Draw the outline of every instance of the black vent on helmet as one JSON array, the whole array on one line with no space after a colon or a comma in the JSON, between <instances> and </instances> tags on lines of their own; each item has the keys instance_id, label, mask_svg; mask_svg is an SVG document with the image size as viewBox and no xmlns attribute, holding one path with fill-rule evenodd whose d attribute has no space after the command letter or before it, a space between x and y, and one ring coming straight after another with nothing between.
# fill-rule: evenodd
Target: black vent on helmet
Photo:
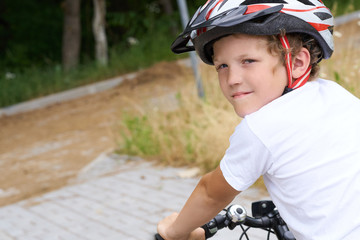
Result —
<instances>
[{"instance_id":1,"label":"black vent on helmet","mask_svg":"<svg viewBox=\"0 0 360 240\"><path fill-rule=\"evenodd\" d=\"M246 0L239 5L250 5L257 4L272 3L278 3L287 4L287 2L283 0Z\"/></svg>"},{"instance_id":2,"label":"black vent on helmet","mask_svg":"<svg viewBox=\"0 0 360 240\"><path fill-rule=\"evenodd\" d=\"M308 0L297 0L300 2L306 5L316 6L313 4L313 3Z\"/></svg>"},{"instance_id":3,"label":"black vent on helmet","mask_svg":"<svg viewBox=\"0 0 360 240\"><path fill-rule=\"evenodd\" d=\"M329 14L324 12L315 12L317 13L313 13L322 20L324 20L332 18L332 15Z\"/></svg>"}]
</instances>

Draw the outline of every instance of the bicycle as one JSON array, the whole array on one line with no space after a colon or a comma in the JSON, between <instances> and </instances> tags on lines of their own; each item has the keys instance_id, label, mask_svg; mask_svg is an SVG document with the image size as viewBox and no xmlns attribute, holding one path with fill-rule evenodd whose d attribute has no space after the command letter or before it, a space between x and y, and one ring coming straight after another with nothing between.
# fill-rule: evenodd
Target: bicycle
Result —
<instances>
[{"instance_id":1,"label":"bicycle","mask_svg":"<svg viewBox=\"0 0 360 240\"><path fill-rule=\"evenodd\" d=\"M269 200L263 201L252 202L252 213L253 217L248 216L245 208L239 205L232 205L225 209L214 218L206 224L201 227L205 230L205 239L211 238L213 236L221 229L228 227L232 231L236 226L240 226L243 231L239 238L239 240L243 239L245 236L245 239L249 240L249 237L247 233L250 228L259 228L264 230L268 232L267 236L267 240L271 239L270 238L271 234L275 234L278 240L295 240L295 238L287 226L285 222L281 217L276 207L273 202ZM164 240L159 234L155 234L155 240Z\"/></svg>"}]
</instances>

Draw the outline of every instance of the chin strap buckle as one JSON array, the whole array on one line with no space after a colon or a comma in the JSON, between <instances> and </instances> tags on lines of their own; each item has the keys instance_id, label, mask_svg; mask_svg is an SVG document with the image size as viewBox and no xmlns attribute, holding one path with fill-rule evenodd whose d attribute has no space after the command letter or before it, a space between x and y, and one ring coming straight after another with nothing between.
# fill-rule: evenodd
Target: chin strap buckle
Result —
<instances>
[{"instance_id":1,"label":"chin strap buckle","mask_svg":"<svg viewBox=\"0 0 360 240\"><path fill-rule=\"evenodd\" d=\"M286 95L285 94L290 92L294 90L294 89L287 87L285 87L285 88L282 95Z\"/></svg>"}]
</instances>

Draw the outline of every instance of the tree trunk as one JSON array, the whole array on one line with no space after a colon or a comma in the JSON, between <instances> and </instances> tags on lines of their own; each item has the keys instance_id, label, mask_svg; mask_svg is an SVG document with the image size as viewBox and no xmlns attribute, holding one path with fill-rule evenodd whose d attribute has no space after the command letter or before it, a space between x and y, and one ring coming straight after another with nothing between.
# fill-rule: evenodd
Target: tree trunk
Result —
<instances>
[{"instance_id":1,"label":"tree trunk","mask_svg":"<svg viewBox=\"0 0 360 240\"><path fill-rule=\"evenodd\" d=\"M165 14L171 16L173 13L173 8L170 0L159 0L160 3L163 7Z\"/></svg>"},{"instance_id":2,"label":"tree trunk","mask_svg":"<svg viewBox=\"0 0 360 240\"><path fill-rule=\"evenodd\" d=\"M80 49L81 39L81 35L80 12L80 0L65 0L64 11L64 20L63 33L62 56L62 62L64 70L67 71L78 66L79 62Z\"/></svg>"},{"instance_id":3,"label":"tree trunk","mask_svg":"<svg viewBox=\"0 0 360 240\"><path fill-rule=\"evenodd\" d=\"M101 64L102 65L107 65L108 61L108 52L107 39L105 30L106 20L105 22L106 8L106 4L105 0L93 0L94 6L93 30L93 32L95 40L95 54L97 62Z\"/></svg>"}]
</instances>

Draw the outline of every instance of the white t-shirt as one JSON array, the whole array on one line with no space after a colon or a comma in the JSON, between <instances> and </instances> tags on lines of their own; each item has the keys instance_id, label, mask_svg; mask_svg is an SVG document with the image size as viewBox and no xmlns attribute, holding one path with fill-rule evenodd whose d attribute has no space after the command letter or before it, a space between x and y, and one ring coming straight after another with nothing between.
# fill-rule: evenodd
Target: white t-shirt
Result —
<instances>
[{"instance_id":1,"label":"white t-shirt","mask_svg":"<svg viewBox=\"0 0 360 240\"><path fill-rule=\"evenodd\" d=\"M271 102L252 114L246 116L236 129L230 140L230 144L220 164L223 175L229 184L237 190L243 191L253 184L263 174L266 186L272 199L295 236L297 240L309 239L320 240L360 239L360 100L332 81L318 79Z\"/></svg>"}]
</instances>

